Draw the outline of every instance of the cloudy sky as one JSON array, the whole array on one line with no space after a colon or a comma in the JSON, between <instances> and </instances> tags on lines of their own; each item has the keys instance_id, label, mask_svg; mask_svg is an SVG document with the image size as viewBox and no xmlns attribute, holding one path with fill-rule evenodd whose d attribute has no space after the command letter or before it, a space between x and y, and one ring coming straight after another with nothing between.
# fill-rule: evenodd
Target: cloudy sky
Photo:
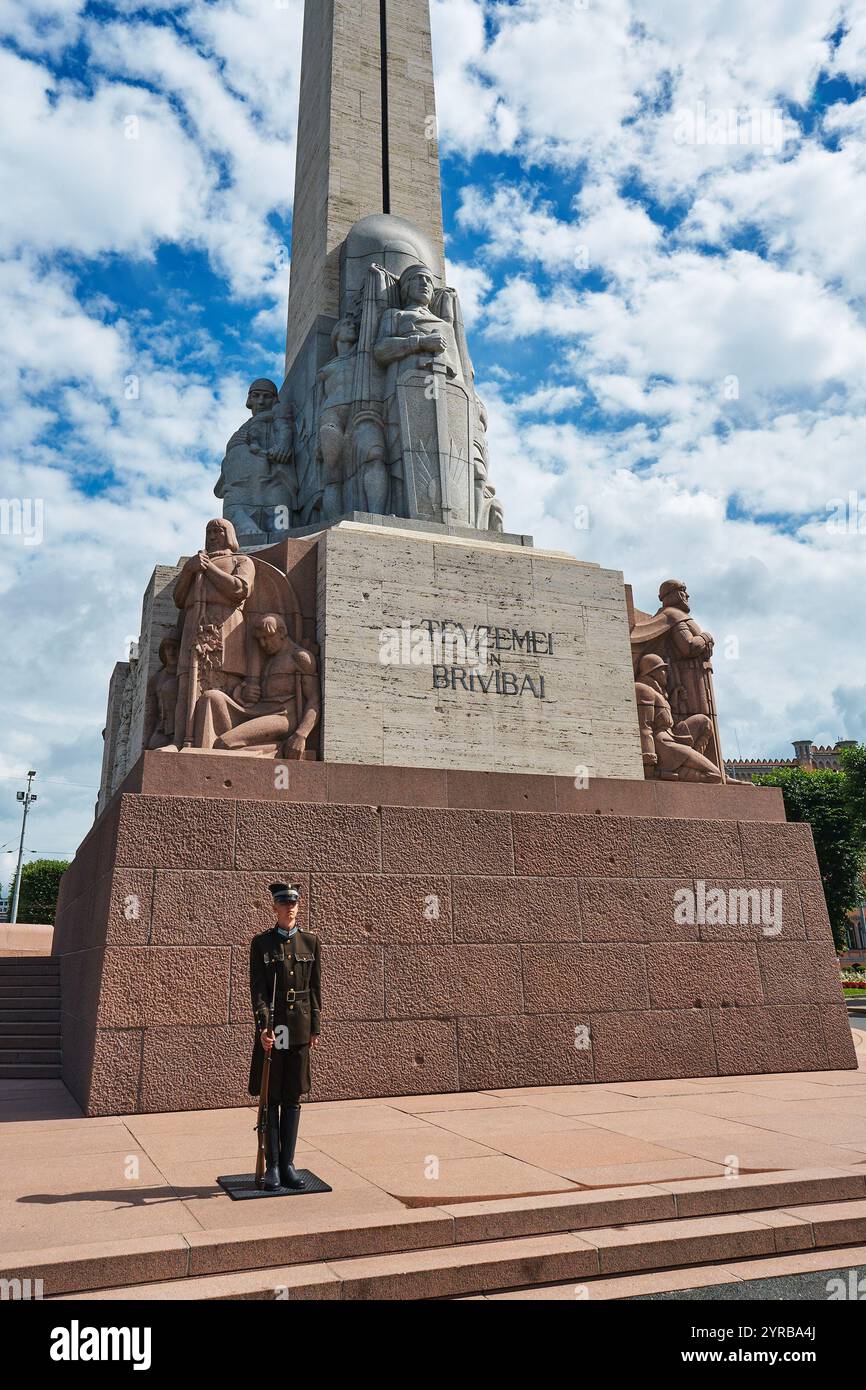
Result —
<instances>
[{"instance_id":1,"label":"cloudy sky","mask_svg":"<svg viewBox=\"0 0 866 1390\"><path fill-rule=\"evenodd\" d=\"M718 637L717 689L727 754L788 756L793 738L866 738L866 257L866 0L436 0L432 0L450 275L463 294L479 380L490 407L492 467L509 528L626 573L640 606L652 609L660 578L685 578L699 619ZM279 374L285 328L302 0L175 0L171 3L0 0L0 167L0 290L3 496L38 502L29 519L42 535L0 534L0 607L5 664L0 693L0 881L8 883L19 822L15 791L29 766L40 771L28 845L41 854L72 853L93 816L108 676L137 632L142 594L152 568L198 546L225 440L242 420L245 389L252 376Z\"/></svg>"}]
</instances>

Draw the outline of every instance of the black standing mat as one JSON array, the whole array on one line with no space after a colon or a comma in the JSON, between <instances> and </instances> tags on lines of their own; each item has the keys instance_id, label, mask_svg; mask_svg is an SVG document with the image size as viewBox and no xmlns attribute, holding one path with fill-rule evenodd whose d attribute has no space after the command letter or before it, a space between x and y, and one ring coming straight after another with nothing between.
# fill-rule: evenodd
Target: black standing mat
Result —
<instances>
[{"instance_id":1,"label":"black standing mat","mask_svg":"<svg viewBox=\"0 0 866 1390\"><path fill-rule=\"evenodd\" d=\"M316 1193L325 1193L333 1190L329 1185L309 1170L296 1169L299 1176L304 1179L304 1187L300 1189L280 1188L273 1192L255 1187L255 1174L247 1174L217 1177L217 1183L233 1200L266 1199L280 1197L301 1196Z\"/></svg>"}]
</instances>

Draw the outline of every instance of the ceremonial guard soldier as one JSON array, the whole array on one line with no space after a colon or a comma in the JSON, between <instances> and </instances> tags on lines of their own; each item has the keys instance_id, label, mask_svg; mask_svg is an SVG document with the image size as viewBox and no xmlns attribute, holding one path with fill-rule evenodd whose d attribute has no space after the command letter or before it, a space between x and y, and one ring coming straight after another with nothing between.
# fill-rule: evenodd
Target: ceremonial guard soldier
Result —
<instances>
[{"instance_id":1,"label":"ceremonial guard soldier","mask_svg":"<svg viewBox=\"0 0 866 1390\"><path fill-rule=\"evenodd\" d=\"M273 1192L281 1187L299 1190L305 1185L293 1166L299 1125L301 1097L311 1090L310 1047L318 1045L321 1019L320 946L318 935L298 927L300 895L299 886L280 883L270 885L276 922L273 928L255 937L250 948L251 999L257 1030L249 1078L249 1094L260 1094L265 1052L270 1054L271 1064L266 1123L267 1155L264 1189Z\"/></svg>"}]
</instances>

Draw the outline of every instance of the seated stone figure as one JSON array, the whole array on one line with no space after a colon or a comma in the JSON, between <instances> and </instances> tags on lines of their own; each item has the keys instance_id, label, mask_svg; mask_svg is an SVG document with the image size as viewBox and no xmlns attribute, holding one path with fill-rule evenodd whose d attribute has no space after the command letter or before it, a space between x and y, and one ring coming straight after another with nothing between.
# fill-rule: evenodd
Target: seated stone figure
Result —
<instances>
[{"instance_id":1,"label":"seated stone figure","mask_svg":"<svg viewBox=\"0 0 866 1390\"><path fill-rule=\"evenodd\" d=\"M269 614L253 619L253 635L262 653L261 674L252 673L231 695L219 690L209 690L198 701L195 716L195 746L202 749L250 752L299 760L304 757L308 740L316 726L320 712L320 690L316 659L310 651L291 640L284 620L279 615Z\"/></svg>"},{"instance_id":2,"label":"seated stone figure","mask_svg":"<svg viewBox=\"0 0 866 1390\"><path fill-rule=\"evenodd\" d=\"M666 694L668 665L658 655L648 654L641 659L635 686L644 766L647 776L659 779L711 783L722 782L721 771L703 754L713 736L712 722L707 715L697 714L676 723Z\"/></svg>"}]
</instances>

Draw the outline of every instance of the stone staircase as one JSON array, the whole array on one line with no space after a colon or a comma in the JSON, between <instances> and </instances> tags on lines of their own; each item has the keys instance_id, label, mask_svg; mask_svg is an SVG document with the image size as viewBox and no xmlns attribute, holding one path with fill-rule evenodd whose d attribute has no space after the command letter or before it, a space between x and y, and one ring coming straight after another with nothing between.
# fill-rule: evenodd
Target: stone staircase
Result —
<instances>
[{"instance_id":1,"label":"stone staircase","mask_svg":"<svg viewBox=\"0 0 866 1390\"><path fill-rule=\"evenodd\" d=\"M12 1080L57 1078L61 1076L60 960L48 956L0 958L0 1079Z\"/></svg>"},{"instance_id":2,"label":"stone staircase","mask_svg":"<svg viewBox=\"0 0 866 1390\"><path fill-rule=\"evenodd\" d=\"M855 1270L854 1281L866 1277L866 1167L757 1174L731 1181L713 1179L457 1204L449 1208L411 1210L357 1222L334 1216L316 1232L291 1227L292 1198L281 1201L272 1228L260 1226L32 1253L0 1260L2 1276L42 1278L46 1298L97 1300L417 1300L491 1297L588 1300L630 1298L725 1284L747 1299L759 1280L813 1278L822 1290L833 1276Z\"/></svg>"}]
</instances>

